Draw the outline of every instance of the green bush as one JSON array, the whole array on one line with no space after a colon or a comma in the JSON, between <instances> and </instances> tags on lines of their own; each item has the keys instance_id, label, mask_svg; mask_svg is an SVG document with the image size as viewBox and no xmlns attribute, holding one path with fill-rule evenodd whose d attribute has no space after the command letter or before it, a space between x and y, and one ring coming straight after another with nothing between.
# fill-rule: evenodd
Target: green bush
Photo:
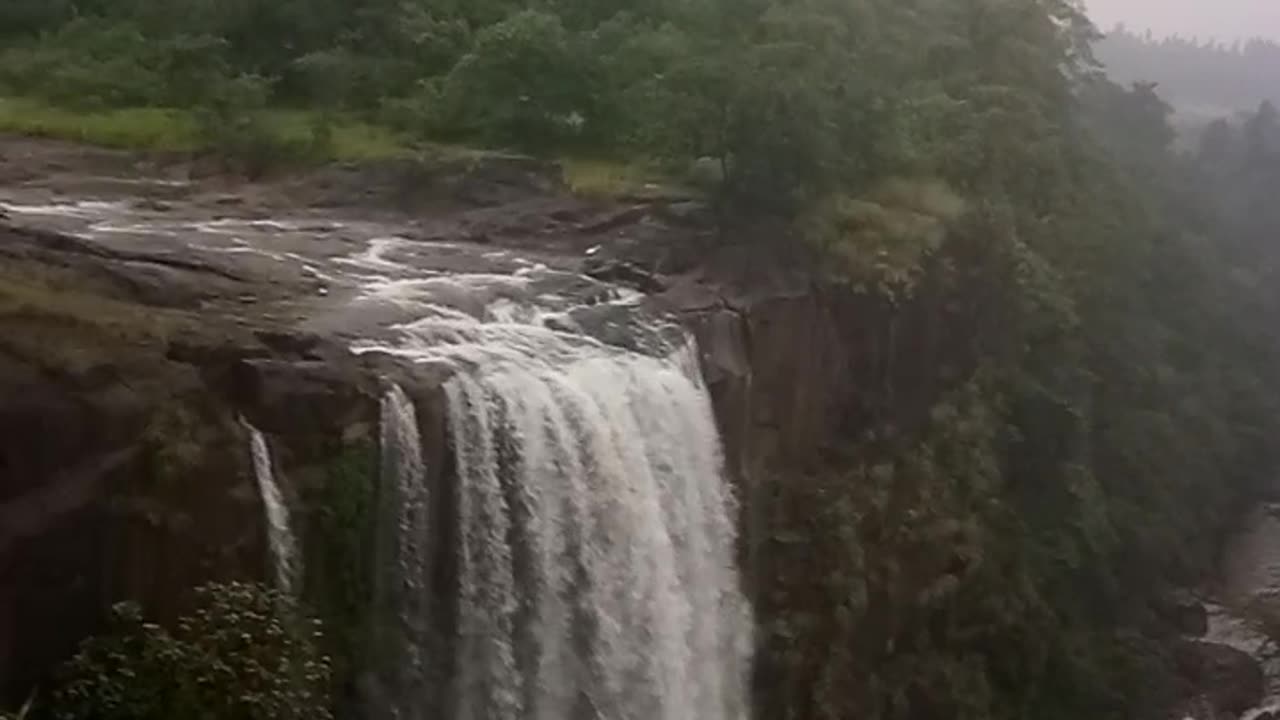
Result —
<instances>
[{"instance_id":1,"label":"green bush","mask_svg":"<svg viewBox=\"0 0 1280 720\"><path fill-rule=\"evenodd\" d=\"M535 148L564 144L584 135L594 115L592 68L594 64L579 48L577 38L569 33L556 16L529 9L479 32L473 47L444 78L426 87L421 102L437 127L456 133L475 134L489 141Z\"/></svg>"},{"instance_id":2,"label":"green bush","mask_svg":"<svg viewBox=\"0 0 1280 720\"><path fill-rule=\"evenodd\" d=\"M257 178L277 167L300 163L323 155L328 149L317 148L314 134L300 137L276 132L269 120L267 109L270 85L267 79L251 75L242 75L227 81L208 96L196 113L201 138L208 150L218 156L230 171L239 172L250 178Z\"/></svg>"},{"instance_id":3,"label":"green bush","mask_svg":"<svg viewBox=\"0 0 1280 720\"><path fill-rule=\"evenodd\" d=\"M66 667L63 681L50 699L50 716L59 720L324 720L332 716L328 694L331 673L329 659L318 652L319 625L301 617L288 597L252 584L210 585L197 591L198 607L169 630L144 621L138 607L126 603L115 607L112 625L105 635L87 640Z\"/></svg>"},{"instance_id":4,"label":"green bush","mask_svg":"<svg viewBox=\"0 0 1280 720\"><path fill-rule=\"evenodd\" d=\"M20 44L0 53L0 86L10 92L39 97L63 106L81 109L157 104L163 95L164 81L156 66L154 49L137 28L125 23L108 23L91 19L76 19L41 40Z\"/></svg>"},{"instance_id":5,"label":"green bush","mask_svg":"<svg viewBox=\"0 0 1280 720\"><path fill-rule=\"evenodd\" d=\"M306 570L306 595L315 599L316 610L328 628L325 647L333 661L340 682L350 679L367 661L365 645L373 600L373 563L375 537L377 456L375 447L367 444L349 448L333 458L323 473L323 479L306 490L305 498L310 511L306 519L305 550L309 561Z\"/></svg>"}]
</instances>

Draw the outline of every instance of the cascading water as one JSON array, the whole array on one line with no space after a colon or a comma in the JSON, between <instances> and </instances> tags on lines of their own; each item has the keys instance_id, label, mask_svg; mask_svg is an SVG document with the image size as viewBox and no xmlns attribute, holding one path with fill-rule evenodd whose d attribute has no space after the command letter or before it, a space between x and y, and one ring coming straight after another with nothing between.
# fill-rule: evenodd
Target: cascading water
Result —
<instances>
[{"instance_id":1,"label":"cascading water","mask_svg":"<svg viewBox=\"0 0 1280 720\"><path fill-rule=\"evenodd\" d=\"M250 434L250 443L255 475L267 522L268 540L272 557L277 587L286 593L292 594L296 579L300 573L300 560L296 550L296 541L291 529L288 507L279 486L275 480L269 448L266 438L260 431L246 422L245 426Z\"/></svg>"},{"instance_id":2,"label":"cascading water","mask_svg":"<svg viewBox=\"0 0 1280 720\"><path fill-rule=\"evenodd\" d=\"M510 310L484 313L484 319L433 306L425 318L402 328L399 342L361 348L449 366L453 373L445 388L455 460L458 586L452 709L455 720L738 720L747 717L746 685L753 628L734 564L734 502L723 476L723 460L708 396L697 373L692 342L682 336L664 349L652 342L647 353L627 351L575 331L572 319ZM415 535L423 529L408 521L401 530Z\"/></svg>"},{"instance_id":3,"label":"cascading water","mask_svg":"<svg viewBox=\"0 0 1280 720\"><path fill-rule=\"evenodd\" d=\"M425 688L428 665L429 567L426 545L429 530L429 506L420 438L414 405L402 388L393 384L384 394L381 405L382 485L387 501L383 516L394 518L395 530L392 538L391 563L394 573L386 600L391 606L394 623L386 643L391 646L396 662L392 680L394 687L389 703L393 715L404 720L424 720L429 716L430 698Z\"/></svg>"}]
</instances>

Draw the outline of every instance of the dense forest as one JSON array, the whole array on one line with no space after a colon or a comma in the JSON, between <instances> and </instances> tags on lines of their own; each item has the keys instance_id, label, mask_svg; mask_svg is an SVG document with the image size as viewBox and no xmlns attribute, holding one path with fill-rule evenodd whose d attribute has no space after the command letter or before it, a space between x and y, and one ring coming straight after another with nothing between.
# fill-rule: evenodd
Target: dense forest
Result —
<instances>
[{"instance_id":1,"label":"dense forest","mask_svg":"<svg viewBox=\"0 0 1280 720\"><path fill-rule=\"evenodd\" d=\"M1095 30L1075 0L172 0L9 0L0 5L0 86L6 94L79 111L124 107L183 109L199 117L212 145L243 141L261 113L275 107L313 110L320 142L327 118L350 117L393 129L411 142L452 142L544 154L581 153L644 161L676 178L706 174L729 228L766 214L780 230L772 241L812 249L814 278L872 298L890 314L913 307L941 284L949 300L977 313L970 369L915 427L880 425L848 439L780 492L782 507L809 508L777 519L781 569L758 601L759 718L1127 719L1149 717L1177 691L1150 680L1171 662L1161 611L1169 589L1202 582L1215 556L1214 537L1275 467L1280 408L1275 184L1280 178L1280 118L1270 105L1210 128L1196 152L1176 153L1166 98L1234 107L1277 95L1260 69L1275 61L1275 45L1214 48L1114 33L1101 52L1122 80L1152 79L1160 85L1113 83L1094 56Z\"/></svg>"},{"instance_id":2,"label":"dense forest","mask_svg":"<svg viewBox=\"0 0 1280 720\"><path fill-rule=\"evenodd\" d=\"M1280 64L1280 44L1264 38L1226 43L1212 40L1178 37L1155 37L1150 32L1139 34L1119 25L1108 32L1096 47L1096 53L1113 79L1119 82L1153 82L1158 84L1161 94L1174 104L1192 110L1224 113L1255 108L1262 101L1280 102L1280 77L1275 73Z\"/></svg>"}]
</instances>

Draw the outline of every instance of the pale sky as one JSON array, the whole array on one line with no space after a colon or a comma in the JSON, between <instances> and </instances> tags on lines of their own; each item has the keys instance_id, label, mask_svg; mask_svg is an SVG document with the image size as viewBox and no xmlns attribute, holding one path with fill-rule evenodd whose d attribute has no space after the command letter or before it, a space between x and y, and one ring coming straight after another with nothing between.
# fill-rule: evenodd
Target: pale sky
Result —
<instances>
[{"instance_id":1,"label":"pale sky","mask_svg":"<svg viewBox=\"0 0 1280 720\"><path fill-rule=\"evenodd\" d=\"M1150 28L1158 35L1180 34L1186 36L1213 37L1225 40L1263 36L1280 40L1280 0L1086 0L1090 15L1101 29L1107 30L1122 21L1132 29L1141 31Z\"/></svg>"}]
</instances>

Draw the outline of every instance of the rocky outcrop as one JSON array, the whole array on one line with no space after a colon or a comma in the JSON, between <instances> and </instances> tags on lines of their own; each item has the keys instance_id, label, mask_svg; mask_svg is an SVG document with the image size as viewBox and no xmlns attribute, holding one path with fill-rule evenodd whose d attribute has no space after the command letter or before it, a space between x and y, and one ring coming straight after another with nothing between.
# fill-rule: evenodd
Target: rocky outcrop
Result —
<instances>
[{"instance_id":1,"label":"rocky outcrop","mask_svg":"<svg viewBox=\"0 0 1280 720\"><path fill-rule=\"evenodd\" d=\"M1194 699L1187 703L1187 712L1198 718L1235 717L1259 705L1264 697L1265 687L1263 671L1257 660L1244 652L1228 646L1200 641L1185 641L1177 647L1175 656L1178 672L1191 689L1190 696Z\"/></svg>"},{"instance_id":2,"label":"rocky outcrop","mask_svg":"<svg viewBox=\"0 0 1280 720\"><path fill-rule=\"evenodd\" d=\"M350 358L296 334L264 327L257 336L223 312L191 313L186 289L198 288L200 296L235 297L238 283L195 263L158 264L125 254L102 253L70 237L0 227L0 701L15 705L104 620L112 603L128 599L142 603L155 618L174 618L197 585L213 580L261 578L267 566L264 525L242 417L280 434L282 468L319 463L376 432L376 392Z\"/></svg>"}]
</instances>

